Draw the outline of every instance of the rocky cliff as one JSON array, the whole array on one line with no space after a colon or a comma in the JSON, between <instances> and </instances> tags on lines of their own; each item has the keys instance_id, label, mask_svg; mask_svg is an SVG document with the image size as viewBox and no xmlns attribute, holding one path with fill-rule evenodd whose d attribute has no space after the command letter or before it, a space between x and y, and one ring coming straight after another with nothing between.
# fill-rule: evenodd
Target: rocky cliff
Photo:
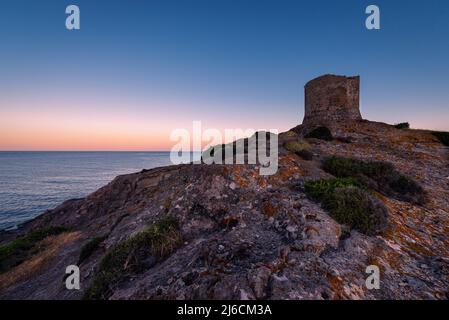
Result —
<instances>
[{"instance_id":1,"label":"rocky cliff","mask_svg":"<svg viewBox=\"0 0 449 320\"><path fill-rule=\"evenodd\" d=\"M258 165L181 165L154 169L117 177L111 183L83 199L70 200L14 231L0 233L0 298L5 299L354 299L447 299L449 295L449 149L428 131L398 129L387 124L358 120L330 129L330 136L307 132L301 126L279 135L279 171L273 176L259 176ZM80 266L81 290L67 290L64 283L66 266L73 264ZM380 289L367 290L365 283L367 265L377 265L381 272ZM338 184L344 185L332 190L324 200L317 197L317 187ZM349 221L345 219L359 199L363 204L361 213L364 223L355 214ZM381 173L368 171L374 167L392 171L380 179ZM338 161L323 165L331 156L339 156ZM363 216L366 210L374 214L367 218ZM369 228L373 224L381 222L380 228ZM343 163L344 171L334 163ZM350 198L355 194L362 198Z\"/></svg>"}]
</instances>

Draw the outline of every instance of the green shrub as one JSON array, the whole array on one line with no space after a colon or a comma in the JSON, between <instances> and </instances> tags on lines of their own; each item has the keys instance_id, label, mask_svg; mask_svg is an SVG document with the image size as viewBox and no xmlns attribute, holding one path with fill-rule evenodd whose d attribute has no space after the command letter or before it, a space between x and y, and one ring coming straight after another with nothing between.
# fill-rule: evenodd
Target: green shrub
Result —
<instances>
[{"instance_id":1,"label":"green shrub","mask_svg":"<svg viewBox=\"0 0 449 320\"><path fill-rule=\"evenodd\" d=\"M391 188L397 193L406 195L410 194L420 196L419 193L422 193L423 191L421 187L418 183L413 180L401 175L396 178L391 180L390 185ZM419 200L421 201L416 201L420 203L421 203L425 200Z\"/></svg>"},{"instance_id":2,"label":"green shrub","mask_svg":"<svg viewBox=\"0 0 449 320\"><path fill-rule=\"evenodd\" d=\"M3 272L19 264L24 261L28 257L29 253L33 250L38 242L44 239L49 236L56 235L67 231L67 229L60 227L48 227L46 228L38 229L28 232L26 235L19 237L12 241L6 244L0 246L0 272Z\"/></svg>"},{"instance_id":3,"label":"green shrub","mask_svg":"<svg viewBox=\"0 0 449 320\"><path fill-rule=\"evenodd\" d=\"M360 186L359 182L353 178L335 178L333 179L324 179L312 181L307 181L304 186L306 193L316 200L321 201L325 198L332 194L336 188L351 186Z\"/></svg>"},{"instance_id":4,"label":"green shrub","mask_svg":"<svg viewBox=\"0 0 449 320\"><path fill-rule=\"evenodd\" d=\"M156 221L144 230L124 241L112 247L104 257L100 263L99 270L91 285L85 292L84 299L107 299L110 295L114 287L123 279L129 275L139 273L145 269L148 259L161 259L173 252L180 244L182 240L177 220L169 216L165 216Z\"/></svg>"},{"instance_id":5,"label":"green shrub","mask_svg":"<svg viewBox=\"0 0 449 320\"><path fill-rule=\"evenodd\" d=\"M79 257L78 264L79 265L88 258L97 250L99 246L106 238L105 236L101 237L96 237L92 239L82 247Z\"/></svg>"},{"instance_id":6,"label":"green shrub","mask_svg":"<svg viewBox=\"0 0 449 320\"><path fill-rule=\"evenodd\" d=\"M305 183L305 190L307 194L315 200L321 203L323 209L329 212L329 215L341 224L345 224L367 235L374 235L379 233L386 227L388 212L384 205L379 201L366 192L357 180L349 177L350 178L336 178L327 180L323 179L314 181L309 181Z\"/></svg>"},{"instance_id":7,"label":"green shrub","mask_svg":"<svg viewBox=\"0 0 449 320\"><path fill-rule=\"evenodd\" d=\"M356 179L362 184L369 188L374 189L383 194L388 196L392 196L398 199L419 204L425 203L425 196L424 191L418 183L411 179L399 173L392 164L386 162L376 161L363 161L356 159L333 156L324 159L322 166L323 170L339 178L350 177Z\"/></svg>"},{"instance_id":8,"label":"green shrub","mask_svg":"<svg viewBox=\"0 0 449 320\"><path fill-rule=\"evenodd\" d=\"M370 236L381 233L387 227L388 212L386 208L381 202L374 198L367 192L357 187L350 186L336 188L333 193L325 197L322 202L323 208L328 211L331 217L341 224L345 224L360 232Z\"/></svg>"},{"instance_id":9,"label":"green shrub","mask_svg":"<svg viewBox=\"0 0 449 320\"><path fill-rule=\"evenodd\" d=\"M394 125L395 128L398 129L408 129L410 128L410 124L407 122L403 122L405 123L399 123Z\"/></svg>"},{"instance_id":10,"label":"green shrub","mask_svg":"<svg viewBox=\"0 0 449 320\"><path fill-rule=\"evenodd\" d=\"M362 170L361 168L362 162L355 159L339 157L335 156L331 156L324 159L322 163L322 168L327 172L337 177L357 177Z\"/></svg>"},{"instance_id":11,"label":"green shrub","mask_svg":"<svg viewBox=\"0 0 449 320\"><path fill-rule=\"evenodd\" d=\"M298 140L290 141L286 142L284 145L285 148L289 151L294 153L299 152L303 150L307 150L311 149L311 147L309 143L302 139L296 139Z\"/></svg>"},{"instance_id":12,"label":"green shrub","mask_svg":"<svg viewBox=\"0 0 449 320\"><path fill-rule=\"evenodd\" d=\"M433 135L438 138L440 142L446 146L449 146L449 132L445 132L433 131L432 134Z\"/></svg>"},{"instance_id":13,"label":"green shrub","mask_svg":"<svg viewBox=\"0 0 449 320\"><path fill-rule=\"evenodd\" d=\"M333 138L331 131L326 127L322 126L316 128L311 131L306 135L305 134L305 138L312 138L324 140L329 141L331 141Z\"/></svg>"}]
</instances>

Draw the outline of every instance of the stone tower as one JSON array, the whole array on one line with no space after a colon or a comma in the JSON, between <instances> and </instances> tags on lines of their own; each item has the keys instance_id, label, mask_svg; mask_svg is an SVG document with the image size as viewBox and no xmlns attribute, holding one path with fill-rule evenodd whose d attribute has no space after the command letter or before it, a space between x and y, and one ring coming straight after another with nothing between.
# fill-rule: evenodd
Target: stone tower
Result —
<instances>
[{"instance_id":1,"label":"stone tower","mask_svg":"<svg viewBox=\"0 0 449 320\"><path fill-rule=\"evenodd\" d=\"M323 75L308 82L305 86L305 113L303 125L310 126L323 125L350 120L362 120L359 108L359 88L360 76L351 77L332 75Z\"/></svg>"}]
</instances>

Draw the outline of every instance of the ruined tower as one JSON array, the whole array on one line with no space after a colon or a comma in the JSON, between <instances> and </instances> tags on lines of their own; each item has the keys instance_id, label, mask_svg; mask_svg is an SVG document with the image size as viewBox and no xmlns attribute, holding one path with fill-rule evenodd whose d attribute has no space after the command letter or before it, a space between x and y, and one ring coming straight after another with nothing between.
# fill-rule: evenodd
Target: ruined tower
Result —
<instances>
[{"instance_id":1,"label":"ruined tower","mask_svg":"<svg viewBox=\"0 0 449 320\"><path fill-rule=\"evenodd\" d=\"M359 90L360 76L349 77L334 75L323 75L308 82L305 86L305 113L303 125L310 126L332 124L339 122L351 120L358 120L362 119L359 107Z\"/></svg>"}]
</instances>

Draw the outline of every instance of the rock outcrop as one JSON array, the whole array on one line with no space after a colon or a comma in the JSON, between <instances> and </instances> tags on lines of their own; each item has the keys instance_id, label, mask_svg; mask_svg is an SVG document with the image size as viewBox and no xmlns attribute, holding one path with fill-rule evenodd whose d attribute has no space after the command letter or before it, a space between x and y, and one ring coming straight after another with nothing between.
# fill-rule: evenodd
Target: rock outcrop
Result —
<instances>
[{"instance_id":1,"label":"rock outcrop","mask_svg":"<svg viewBox=\"0 0 449 320\"><path fill-rule=\"evenodd\" d=\"M71 200L27 223L17 230L0 233L0 244L4 245L19 237L43 228L62 227L65 232L48 236L36 243L33 250L21 251L19 257L10 256L16 263L0 271L0 299L75 299L98 297L105 299L449 299L449 150L429 132L420 130L399 130L390 125L362 120L354 113L354 120L330 127L333 139L302 138L304 125L279 135L279 170L273 176L260 176L257 165L213 165L197 164L163 167L117 177L109 184L83 199ZM322 168L322 159L335 155L365 160L389 162L404 178L400 186L405 189L413 187L407 179L411 179L421 186L427 200L422 203L412 199L402 200L377 191L380 186L374 186L369 195L388 210L388 227L378 235L367 235L337 222L313 199L306 193L305 184L309 181L334 178ZM66 265L79 265L81 273L81 290L67 290L64 285ZM366 268L372 264L381 270L380 289L369 290L365 284ZM354 106L356 93L347 88L335 102L337 107ZM164 217L169 217L177 223L167 223Z\"/></svg>"}]
</instances>

